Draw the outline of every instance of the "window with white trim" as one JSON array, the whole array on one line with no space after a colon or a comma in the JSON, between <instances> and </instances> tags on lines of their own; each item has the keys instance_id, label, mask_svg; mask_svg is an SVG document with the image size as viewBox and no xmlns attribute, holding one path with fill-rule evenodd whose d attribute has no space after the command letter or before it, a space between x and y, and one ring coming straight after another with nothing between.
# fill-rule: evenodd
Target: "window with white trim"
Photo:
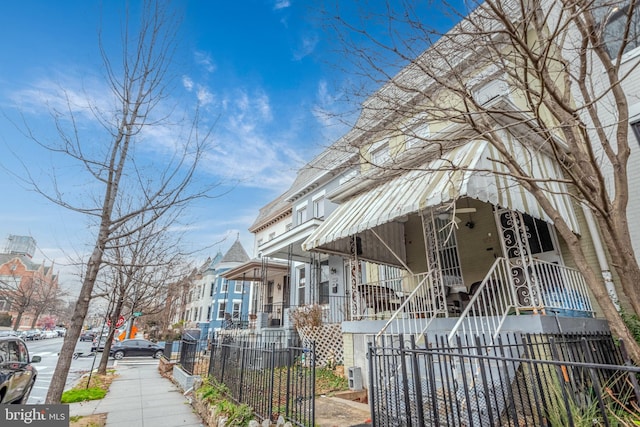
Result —
<instances>
[{"instance_id":1,"label":"window with white trim","mask_svg":"<svg viewBox=\"0 0 640 427\"><path fill-rule=\"evenodd\" d=\"M426 139L430 137L430 128L429 123L427 120L427 114L423 112L418 114L411 119L405 131L406 139L406 149L421 145Z\"/></svg>"},{"instance_id":2,"label":"window with white trim","mask_svg":"<svg viewBox=\"0 0 640 427\"><path fill-rule=\"evenodd\" d=\"M305 304L305 288L306 284L305 269L304 267L298 269L298 304L301 305Z\"/></svg>"},{"instance_id":3,"label":"window with white trim","mask_svg":"<svg viewBox=\"0 0 640 427\"><path fill-rule=\"evenodd\" d=\"M307 207L303 207L296 210L296 216L297 224L301 224L307 221Z\"/></svg>"},{"instance_id":4,"label":"window with white trim","mask_svg":"<svg viewBox=\"0 0 640 427\"><path fill-rule=\"evenodd\" d=\"M325 199L324 197L320 197L314 200L313 201L313 214L314 218L324 218L325 214L324 206L325 204Z\"/></svg>"},{"instance_id":5,"label":"window with white trim","mask_svg":"<svg viewBox=\"0 0 640 427\"><path fill-rule=\"evenodd\" d=\"M379 167L387 164L390 160L390 154L388 145L385 145L375 151L371 153L371 163L375 166Z\"/></svg>"},{"instance_id":6,"label":"window with white trim","mask_svg":"<svg viewBox=\"0 0 640 427\"><path fill-rule=\"evenodd\" d=\"M240 320L241 316L242 302L241 300L234 300L232 303L232 319L236 320Z\"/></svg>"},{"instance_id":7,"label":"window with white trim","mask_svg":"<svg viewBox=\"0 0 640 427\"><path fill-rule=\"evenodd\" d=\"M235 286L234 290L236 294L242 294L243 292L243 282L238 280L236 281L235 282Z\"/></svg>"},{"instance_id":8,"label":"window with white trim","mask_svg":"<svg viewBox=\"0 0 640 427\"><path fill-rule=\"evenodd\" d=\"M221 280L220 293L224 293L228 292L228 284L226 279L222 278Z\"/></svg>"},{"instance_id":9,"label":"window with white trim","mask_svg":"<svg viewBox=\"0 0 640 427\"><path fill-rule=\"evenodd\" d=\"M319 293L319 297L318 304L329 304L329 281L330 283L329 261L325 260L320 263L320 270Z\"/></svg>"},{"instance_id":10,"label":"window with white trim","mask_svg":"<svg viewBox=\"0 0 640 427\"><path fill-rule=\"evenodd\" d=\"M218 302L218 308L216 320L224 320L224 315L226 311L226 302L225 300L221 300L219 301Z\"/></svg>"}]
</instances>

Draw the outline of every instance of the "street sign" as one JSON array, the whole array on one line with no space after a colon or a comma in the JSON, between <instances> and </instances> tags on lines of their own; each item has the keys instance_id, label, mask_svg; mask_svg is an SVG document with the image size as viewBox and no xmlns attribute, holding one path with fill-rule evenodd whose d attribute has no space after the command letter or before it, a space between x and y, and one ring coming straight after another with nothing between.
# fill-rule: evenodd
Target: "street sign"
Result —
<instances>
[{"instance_id":1,"label":"street sign","mask_svg":"<svg viewBox=\"0 0 640 427\"><path fill-rule=\"evenodd\" d=\"M116 323L116 328L120 328L125 322L125 320L124 316L121 315L118 319Z\"/></svg>"},{"instance_id":2,"label":"street sign","mask_svg":"<svg viewBox=\"0 0 640 427\"><path fill-rule=\"evenodd\" d=\"M133 315L134 317L138 317L142 315L144 313L140 312L134 312Z\"/></svg>"}]
</instances>

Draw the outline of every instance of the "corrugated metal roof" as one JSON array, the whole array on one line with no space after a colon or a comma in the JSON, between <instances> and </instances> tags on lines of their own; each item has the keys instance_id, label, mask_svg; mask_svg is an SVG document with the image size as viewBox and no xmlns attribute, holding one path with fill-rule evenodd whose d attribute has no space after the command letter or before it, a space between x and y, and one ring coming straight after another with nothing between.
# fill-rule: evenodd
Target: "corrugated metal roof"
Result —
<instances>
[{"instance_id":1,"label":"corrugated metal roof","mask_svg":"<svg viewBox=\"0 0 640 427\"><path fill-rule=\"evenodd\" d=\"M348 200L340 205L309 237L302 245L304 250L309 250L390 222L409 214L452 202L465 196L525 213L553 224L532 195L510 175L505 165L497 161L502 157L487 141L475 141L452 150L421 168L412 170L403 175ZM574 231L579 232L578 223L565 185L559 181L563 174L553 159L541 152L532 154L511 138L507 138L511 152L519 161L520 166L533 177L544 181L541 185L545 188L550 201Z\"/></svg>"}]
</instances>

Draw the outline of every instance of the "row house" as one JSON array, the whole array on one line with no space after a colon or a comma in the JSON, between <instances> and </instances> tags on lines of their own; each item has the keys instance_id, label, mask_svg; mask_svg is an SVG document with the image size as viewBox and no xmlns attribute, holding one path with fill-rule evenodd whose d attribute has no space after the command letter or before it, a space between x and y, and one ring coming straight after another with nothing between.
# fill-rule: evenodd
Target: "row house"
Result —
<instances>
[{"instance_id":1,"label":"row house","mask_svg":"<svg viewBox=\"0 0 640 427\"><path fill-rule=\"evenodd\" d=\"M237 238L224 255L220 252L212 259L208 260L200 270L198 276L190 290L189 301L186 308L185 323L186 328L200 329L202 339L212 339L216 331L227 329L238 329L245 328L248 323L250 306L249 302L252 298L253 286L251 281L245 280L230 280L224 276L225 272L245 263L250 259L240 241Z\"/></svg>"},{"instance_id":2,"label":"row house","mask_svg":"<svg viewBox=\"0 0 640 427\"><path fill-rule=\"evenodd\" d=\"M600 301L594 298L558 229L558 223L576 235L589 267L600 274L612 300L623 294L608 266L612 264L590 210L576 200L565 166L559 162L548 142L527 127L526 95L506 71L459 47L466 44L453 37L444 38L426 51L363 104L361 116L351 131L301 169L290 189L262 209L251 230L256 236L257 251L266 262L253 262L251 279L256 282L263 300L253 306L257 316L269 321L260 325L292 327L281 314L312 305L321 307L323 323L339 328L339 337L329 331L327 347L340 350L332 355L347 366L366 368L367 343L384 336L413 335L424 341L443 333L451 342L458 336L482 334L491 338L510 331L542 333L609 331L601 315ZM632 73L623 83L630 102L630 134L640 139L640 74L637 70L640 51L637 39L624 54L621 73ZM462 113L458 117L447 114L463 105L450 88L442 83L451 72L451 82L461 77L475 113L490 115L484 137L473 129ZM631 169L630 177L629 220L640 214L640 171ZM546 198L543 204L507 165L513 160ZM272 293L269 283L279 280L263 271L277 259L284 295ZM452 52L440 81L422 70L443 62L442 52ZM639 146L633 146L630 165L639 162ZM640 227L632 227L634 245L640 245ZM541 2L540 7L552 17L553 2ZM468 37L472 30L458 26L455 30ZM576 51L559 51L572 61ZM273 311L273 302L282 303L282 311ZM487 32L499 42L500 31ZM615 22L617 8L606 24Z\"/></svg>"}]
</instances>

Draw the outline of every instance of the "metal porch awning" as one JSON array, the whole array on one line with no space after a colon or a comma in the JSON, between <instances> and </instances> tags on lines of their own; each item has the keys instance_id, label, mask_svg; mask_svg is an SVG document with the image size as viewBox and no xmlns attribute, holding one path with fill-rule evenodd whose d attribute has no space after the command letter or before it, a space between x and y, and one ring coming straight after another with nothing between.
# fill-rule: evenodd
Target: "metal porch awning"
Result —
<instances>
[{"instance_id":1,"label":"metal porch awning","mask_svg":"<svg viewBox=\"0 0 640 427\"><path fill-rule=\"evenodd\" d=\"M501 154L486 141L474 141L452 150L440 158L363 193L357 195L338 206L323 223L301 244L304 251L336 249L333 242L374 229L384 232L390 223L400 220L408 215L453 202L462 197L468 197L528 214L548 222L553 223L533 196L511 177L505 165L500 162ZM555 160L542 152L532 153L513 138L507 138L511 152L519 161L520 166L540 182L550 201L574 232L579 232L578 222L565 184L561 181L562 173Z\"/></svg>"}]
</instances>

